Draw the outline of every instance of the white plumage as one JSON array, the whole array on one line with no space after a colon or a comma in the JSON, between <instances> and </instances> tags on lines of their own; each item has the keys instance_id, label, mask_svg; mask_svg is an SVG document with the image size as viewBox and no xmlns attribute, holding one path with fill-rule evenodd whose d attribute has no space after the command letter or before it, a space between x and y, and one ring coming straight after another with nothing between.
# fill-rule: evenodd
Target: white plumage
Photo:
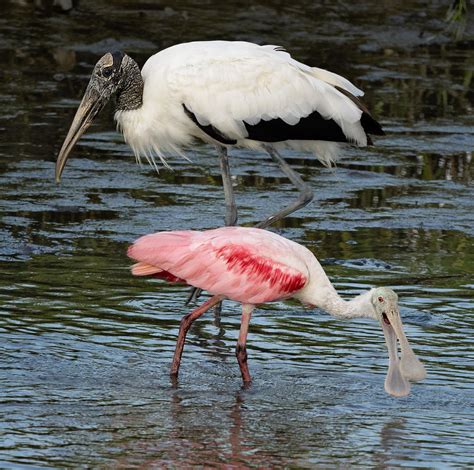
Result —
<instances>
[{"instance_id":1,"label":"white plumage","mask_svg":"<svg viewBox=\"0 0 474 470\"><path fill-rule=\"evenodd\" d=\"M194 123L183 110L183 104L194 115L201 126L212 126L240 147L259 149L263 144L259 141L250 139L245 124L253 125L278 118L290 125L297 125L301 119L316 111L325 119L332 119L342 130L348 141L359 146L367 146L367 136L361 124L362 109L352 100L334 87L338 86L355 96L360 96L364 93L341 76L318 68L308 66L291 58L290 54L275 46L261 46L246 42L209 41L180 44L161 51L149 58L141 71L144 83L143 104L139 109L117 111L115 116L118 126L137 157L144 156L150 159L156 153L166 165L165 154L170 153L183 154L183 150L195 137L216 145L215 140ZM330 165L338 157L339 143L323 140L287 140L271 144L277 149L287 147L313 153L324 165Z\"/></svg>"},{"instance_id":2,"label":"white plumage","mask_svg":"<svg viewBox=\"0 0 474 470\"><path fill-rule=\"evenodd\" d=\"M314 198L311 189L278 152L284 148L313 153L323 164L329 165L338 158L340 145L349 143L364 147L371 143L369 134L383 135L383 130L359 98L363 93L346 79L333 73L298 62L278 46L261 46L246 42L211 41L180 44L166 49L150 57L141 71L133 59L120 51L105 54L97 63L56 162L56 180L59 181L69 154L77 141L112 96L117 98L115 119L126 140L132 148L138 161L144 156L156 169L155 156L159 157L165 166L168 153L184 155L183 150L197 138L216 146L220 164L226 205L225 225L236 225L237 214L227 148L233 146L265 151L300 192L298 199L261 221L257 226L264 228L308 204Z\"/></svg>"}]
</instances>

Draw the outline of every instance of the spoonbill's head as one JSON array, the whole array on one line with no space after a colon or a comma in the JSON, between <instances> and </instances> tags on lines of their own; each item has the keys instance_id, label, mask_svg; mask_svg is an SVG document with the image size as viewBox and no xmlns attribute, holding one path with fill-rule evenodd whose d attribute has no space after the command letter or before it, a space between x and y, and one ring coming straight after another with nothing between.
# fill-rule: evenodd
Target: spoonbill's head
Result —
<instances>
[{"instance_id":1,"label":"spoonbill's head","mask_svg":"<svg viewBox=\"0 0 474 470\"><path fill-rule=\"evenodd\" d=\"M404 332L398 304L398 296L392 289L385 287L373 289L371 302L382 327L386 342L389 354L389 368L385 382L385 390L390 394L397 396L404 396L409 394L410 390L409 380L416 381L423 380L426 376L426 372L424 367L415 355L409 344ZM401 351L401 360L398 356L397 339L399 340Z\"/></svg>"},{"instance_id":2,"label":"spoonbill's head","mask_svg":"<svg viewBox=\"0 0 474 470\"><path fill-rule=\"evenodd\" d=\"M91 124L94 119L104 107L115 93L122 90L130 75L129 68L136 67L136 63L127 55L119 51L107 53L98 61L93 70L90 80L83 97L58 156L56 163L56 171L55 173L56 181L59 182L69 154L80 137Z\"/></svg>"}]
</instances>

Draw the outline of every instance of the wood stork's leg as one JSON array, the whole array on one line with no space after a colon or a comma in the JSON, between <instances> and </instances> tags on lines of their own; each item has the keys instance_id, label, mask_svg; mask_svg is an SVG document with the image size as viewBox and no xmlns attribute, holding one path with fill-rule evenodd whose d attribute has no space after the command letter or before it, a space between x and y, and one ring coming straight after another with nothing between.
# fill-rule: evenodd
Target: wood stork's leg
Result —
<instances>
[{"instance_id":1,"label":"wood stork's leg","mask_svg":"<svg viewBox=\"0 0 474 470\"><path fill-rule=\"evenodd\" d=\"M226 147L218 145L216 147L219 158L224 192L226 213L225 211L225 226L235 226L238 218L237 209L233 189L229 163L227 149ZM186 305L197 300L203 290L196 288L192 288L187 300L186 301ZM219 314L221 309L221 302L216 307L216 313Z\"/></svg>"},{"instance_id":2,"label":"wood stork's leg","mask_svg":"<svg viewBox=\"0 0 474 470\"><path fill-rule=\"evenodd\" d=\"M199 307L183 317L181 322L174 355L170 373L171 377L175 379L177 378L179 370L182 354L186 337L188 331L194 321L215 305L222 301L223 297L218 295L215 295L209 299Z\"/></svg>"},{"instance_id":3,"label":"wood stork's leg","mask_svg":"<svg viewBox=\"0 0 474 470\"><path fill-rule=\"evenodd\" d=\"M269 154L273 161L277 163L282 171L297 188L300 192L300 195L297 200L280 210L266 218L265 220L257 224L256 227L261 228L265 228L290 214L307 205L314 197L313 193L309 185L305 183L299 174L294 170L290 166L278 152L271 145L265 145L264 148Z\"/></svg>"},{"instance_id":4,"label":"wood stork's leg","mask_svg":"<svg viewBox=\"0 0 474 470\"><path fill-rule=\"evenodd\" d=\"M219 154L220 165L222 178L224 191L226 212L225 217L225 226L236 226L238 217L237 212L233 190L229 161L228 159L227 148L222 146L217 146L218 156Z\"/></svg>"},{"instance_id":5,"label":"wood stork's leg","mask_svg":"<svg viewBox=\"0 0 474 470\"><path fill-rule=\"evenodd\" d=\"M249 372L247 360L246 343L250 319L253 311L255 307L251 304L242 304L242 315L241 326L238 340L235 353L239 364L242 377L245 386L251 383L251 377Z\"/></svg>"}]
</instances>

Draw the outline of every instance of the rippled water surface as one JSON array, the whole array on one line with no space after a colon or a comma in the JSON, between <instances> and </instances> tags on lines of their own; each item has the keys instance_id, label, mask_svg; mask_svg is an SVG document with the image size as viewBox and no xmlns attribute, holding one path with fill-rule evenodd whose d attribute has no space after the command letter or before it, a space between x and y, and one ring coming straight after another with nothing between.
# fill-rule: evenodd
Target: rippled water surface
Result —
<instances>
[{"instance_id":1,"label":"rippled water surface","mask_svg":"<svg viewBox=\"0 0 474 470\"><path fill-rule=\"evenodd\" d=\"M349 2L165 2L118 0L111 2L82 0L68 13L22 1L3 1L0 22L0 468L188 468L193 466L239 468L397 468L466 468L474 466L474 352L473 247L474 227L472 81L473 71L471 18L463 41L454 44L444 30L445 2L357 2L357 9ZM234 350L240 319L239 305L226 301L220 322L211 312L196 323L189 334L178 387L172 387L168 376L179 320L189 309L183 305L188 289L130 276L126 247L139 235L164 229L216 227L223 224L223 197L216 157L212 148L197 144L189 153L192 163L173 158L171 171L136 167L129 148L113 130L110 107L77 145L60 186L53 182L54 161L95 61L108 49L122 48L142 64L151 53L177 42L213 38L242 39L285 46L298 59L345 75L366 91L365 100L388 132L369 149L348 149L336 170L323 168L309 156L289 152L284 155L315 189L315 201L274 229L307 246L316 254L341 293L348 297L374 285L389 285L398 291L407 335L428 370L428 379L413 386L411 395L400 400L387 395L382 388L388 359L380 326L366 320L342 322L292 302L271 304L257 310L252 318L248 347L253 386L242 390ZM294 190L264 155L233 149L232 164L241 224L254 224L295 196Z\"/></svg>"}]
</instances>

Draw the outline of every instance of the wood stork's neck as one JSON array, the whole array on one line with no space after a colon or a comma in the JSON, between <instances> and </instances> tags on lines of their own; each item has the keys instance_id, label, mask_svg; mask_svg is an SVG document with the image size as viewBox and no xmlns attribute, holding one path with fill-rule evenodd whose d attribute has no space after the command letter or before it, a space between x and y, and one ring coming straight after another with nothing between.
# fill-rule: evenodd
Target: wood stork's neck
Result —
<instances>
[{"instance_id":1,"label":"wood stork's neck","mask_svg":"<svg viewBox=\"0 0 474 470\"><path fill-rule=\"evenodd\" d=\"M116 111L124 111L135 110L141 107L143 102L143 94L144 82L139 68L136 62L127 55L123 63L123 74L120 86L117 90L116 99L117 97Z\"/></svg>"}]
</instances>

